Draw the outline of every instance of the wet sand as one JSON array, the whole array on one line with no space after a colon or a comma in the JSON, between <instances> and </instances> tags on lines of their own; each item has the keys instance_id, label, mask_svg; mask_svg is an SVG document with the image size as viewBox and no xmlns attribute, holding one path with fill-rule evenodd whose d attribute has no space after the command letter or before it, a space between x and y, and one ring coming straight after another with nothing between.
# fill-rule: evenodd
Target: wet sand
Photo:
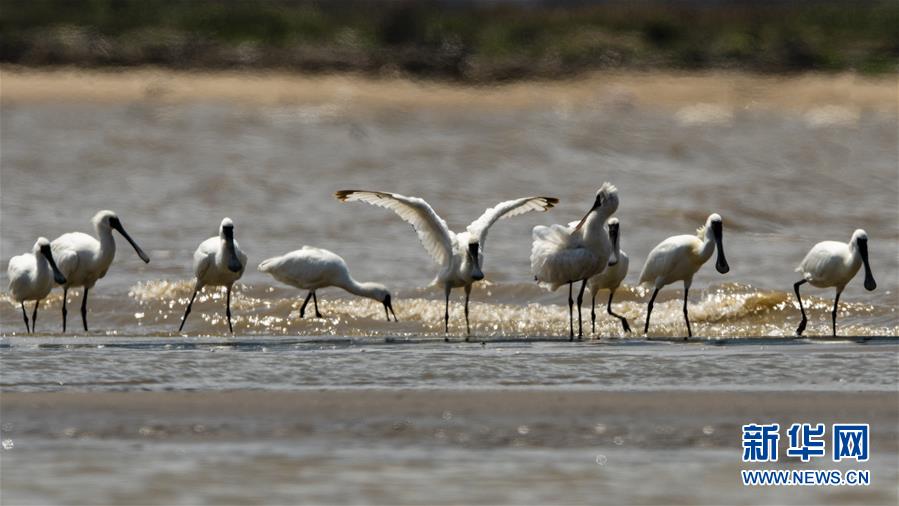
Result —
<instances>
[{"instance_id":1,"label":"wet sand","mask_svg":"<svg viewBox=\"0 0 899 506\"><path fill-rule=\"evenodd\" d=\"M57 392L35 393L4 392L0 399L0 405L6 418L30 418L37 424L60 424L67 418L87 414L101 422L117 417L142 416L187 418L251 416L265 415L291 420L304 418L337 420L371 416L412 417L441 417L447 411L464 416L531 417L555 416L580 417L627 416L639 418L713 420L737 419L741 420L790 418L820 420L862 418L872 423L895 422L899 416L899 392L720 392L698 391L631 392L534 390L387 390L362 388L358 389L283 391L154 392L119 393L115 392ZM878 434L896 450L895 427L892 435Z\"/></svg>"},{"instance_id":2,"label":"wet sand","mask_svg":"<svg viewBox=\"0 0 899 506\"><path fill-rule=\"evenodd\" d=\"M0 99L18 103L90 102L111 103L142 101L173 102L221 101L261 105L304 103L350 103L354 106L481 107L526 108L557 104L567 107L610 102L625 107L637 104L646 106L679 107L700 103L742 109L804 112L817 106L854 107L896 113L896 77L867 77L849 73L835 74L805 74L790 76L768 76L735 72L605 72L572 79L551 81L538 80L492 86L473 86L395 78L378 79L352 75L312 76L274 72L192 72L147 68L120 72L63 68L52 70L3 66Z\"/></svg>"},{"instance_id":3,"label":"wet sand","mask_svg":"<svg viewBox=\"0 0 899 506\"><path fill-rule=\"evenodd\" d=\"M126 504L347 503L408 504L493 504L592 503L615 504L895 504L898 394L878 392L614 392L545 390L355 390L102 393L4 393L0 398L5 438L16 446L4 451L4 504ZM874 478L870 487L742 487L739 483L740 461L740 425L752 422L870 422L872 429L872 460L849 467L823 460L805 465L785 458L773 467L789 469L869 468ZM37 472L45 479L30 479Z\"/></svg>"}]
</instances>

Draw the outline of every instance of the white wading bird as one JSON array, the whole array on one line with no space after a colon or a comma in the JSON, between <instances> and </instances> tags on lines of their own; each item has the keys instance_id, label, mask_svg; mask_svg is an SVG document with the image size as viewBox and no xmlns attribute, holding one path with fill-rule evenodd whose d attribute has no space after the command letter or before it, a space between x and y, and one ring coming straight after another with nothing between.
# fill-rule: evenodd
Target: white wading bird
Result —
<instances>
[{"instance_id":1,"label":"white wading bird","mask_svg":"<svg viewBox=\"0 0 899 506\"><path fill-rule=\"evenodd\" d=\"M692 336L687 304L689 290L694 275L711 256L714 250L717 250L716 270L723 275L729 271L723 248L723 223L719 214L711 214L703 226L697 230L696 235L682 235L670 237L659 244L651 251L645 263L639 280L639 284L651 284L654 290L648 305L644 334L648 331L653 304L660 289L664 286L677 281L684 281L684 295L683 312L688 332L688 338Z\"/></svg>"},{"instance_id":2,"label":"white wading bird","mask_svg":"<svg viewBox=\"0 0 899 506\"><path fill-rule=\"evenodd\" d=\"M105 210L97 212L92 220L98 239L82 232L72 232L63 235L51 242L52 255L65 279L62 309L63 332L65 332L67 312L66 306L68 289L74 287L83 287L81 313L84 330L88 330L86 319L88 293L98 280L104 277L115 256L116 244L111 230L117 230L131 245L143 262L149 263L150 259L124 229L119 218L113 211Z\"/></svg>"},{"instance_id":3,"label":"white wading bird","mask_svg":"<svg viewBox=\"0 0 899 506\"><path fill-rule=\"evenodd\" d=\"M603 289L610 290L607 306L608 314L620 320L625 332L632 332L626 318L613 312L611 306L614 294L625 278L629 267L629 257L624 251L620 250L619 240L620 240L619 222L617 218L610 218L608 222L608 232L615 256L618 258L618 262L605 268L602 272L590 278L586 284L592 295L591 312L592 331L595 335L595 323L596 317L595 308L596 294Z\"/></svg>"},{"instance_id":4,"label":"white wading bird","mask_svg":"<svg viewBox=\"0 0 899 506\"><path fill-rule=\"evenodd\" d=\"M816 244L809 252L796 270L804 278L794 284L794 290L799 301L802 318L797 330L797 335L801 335L807 325L807 320L800 295L799 287L806 282L818 288L835 287L836 293L832 314L833 336L836 336L836 321L838 305L840 296L845 287L863 264L865 269L864 287L870 292L877 288L869 265L867 244L868 238L866 232L861 229L856 229L852 235L848 244L835 241L826 241Z\"/></svg>"},{"instance_id":5,"label":"white wading bird","mask_svg":"<svg viewBox=\"0 0 899 506\"><path fill-rule=\"evenodd\" d=\"M246 254L239 249L238 243L234 239L234 225L231 219L226 217L220 222L219 235L210 238L202 242L194 253L194 270L196 278L196 282L194 290L179 327L179 333L183 329L197 293L205 286L225 286L227 291L226 302L226 314L229 330L233 334L230 305L231 294L233 283L240 279L245 269L247 258Z\"/></svg>"},{"instance_id":6,"label":"white wading bird","mask_svg":"<svg viewBox=\"0 0 899 506\"><path fill-rule=\"evenodd\" d=\"M440 270L432 283L444 286L446 302L444 320L447 334L449 317L448 308L450 293L453 288L465 287L465 313L467 334L470 334L468 305L472 284L484 278L482 270L484 246L489 228L499 219L512 217L532 211L546 211L557 203L558 199L550 197L529 197L503 202L487 210L476 220L469 225L465 232L455 233L449 230L444 220L423 199L384 192L356 190L341 190L334 195L341 201L361 201L393 210L405 221L412 225L425 249L440 266Z\"/></svg>"},{"instance_id":7,"label":"white wading bird","mask_svg":"<svg viewBox=\"0 0 899 506\"><path fill-rule=\"evenodd\" d=\"M53 282L60 284L66 283L66 279L60 272L52 256L51 245L48 239L40 237L34 245L32 252L12 257L8 265L9 291L12 299L20 303L27 333L33 332L35 327L38 308L41 302L50 292L53 287ZM35 301L30 328L24 302L31 300Z\"/></svg>"},{"instance_id":8,"label":"white wading bird","mask_svg":"<svg viewBox=\"0 0 899 506\"><path fill-rule=\"evenodd\" d=\"M557 224L550 226L535 226L532 233L533 239L531 258L531 267L536 281L547 286L553 291L565 284L569 285L569 308L570 340L574 339L572 289L575 282L582 281L577 301L578 303L579 339L583 334L582 330L581 309L584 289L589 278L601 272L609 265L615 265L618 261L604 226L607 219L618 209L619 201L616 187L609 183L604 183L597 192L592 207L580 221L573 226L565 226Z\"/></svg>"},{"instance_id":9,"label":"white wading bird","mask_svg":"<svg viewBox=\"0 0 899 506\"><path fill-rule=\"evenodd\" d=\"M269 274L277 280L302 290L309 290L300 311L300 317L303 318L309 299L313 298L316 317L321 317L317 304L316 289L335 286L343 289L350 293L375 300L383 304L387 320L390 321L390 312L398 322L392 307L391 295L385 286L378 283L368 282L358 282L352 278L344 259L331 251L308 246L283 255L267 259L259 264L258 270Z\"/></svg>"}]
</instances>

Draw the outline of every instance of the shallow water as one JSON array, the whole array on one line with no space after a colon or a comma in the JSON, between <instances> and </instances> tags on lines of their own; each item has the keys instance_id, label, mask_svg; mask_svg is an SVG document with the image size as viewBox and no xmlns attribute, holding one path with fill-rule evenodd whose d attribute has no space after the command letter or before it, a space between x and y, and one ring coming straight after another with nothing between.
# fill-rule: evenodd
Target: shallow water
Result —
<instances>
[{"instance_id":1,"label":"shallow water","mask_svg":"<svg viewBox=\"0 0 899 506\"><path fill-rule=\"evenodd\" d=\"M847 342L821 343L799 340L785 346L772 339L746 343L741 340L723 340L714 345L637 341L575 344L532 339L447 344L438 339L404 338L288 338L180 339L143 337L115 339L29 338L6 338L2 340L0 386L5 391L145 391L263 389L284 390L334 388L408 388L417 389L550 388L604 390L712 390L783 391L796 390L851 391L895 391L899 374L899 348L893 340L873 340L863 345Z\"/></svg>"},{"instance_id":2,"label":"shallow water","mask_svg":"<svg viewBox=\"0 0 899 506\"><path fill-rule=\"evenodd\" d=\"M7 457L12 465L5 479L16 482L16 487L5 495L20 504L44 504L48 499L67 504L140 504L148 502L171 504L313 503L318 504L545 504L550 503L583 504L885 504L895 503L896 492L888 485L897 475L888 458L879 458L869 464L879 478L871 488L738 488L733 485L740 468L731 449L709 448L689 451L643 450L612 444L587 448L567 448L563 451L522 447L466 448L437 441L424 447L374 443L360 444L356 438L322 443L311 441L230 442L200 443L125 441L106 442L87 439L40 444L24 440L32 454L27 470L54 478L61 487L48 487L45 482L28 479L19 456ZM103 479L113 472L123 478L88 495L83 492L84 483ZM340 477L340 487L331 486L336 475ZM80 467L62 464L78 459ZM260 478L270 485L261 488Z\"/></svg>"},{"instance_id":3,"label":"shallow water","mask_svg":"<svg viewBox=\"0 0 899 506\"><path fill-rule=\"evenodd\" d=\"M3 98L0 160L0 262L30 248L36 236L90 230L89 218L99 209L112 208L153 260L144 266L123 240L109 274L90 292L90 333L81 332L79 289L69 293L69 336L59 336L61 293L55 290L39 311L36 336L24 336L20 312L4 293L0 297L0 391L31 399L3 413L3 504L425 503L896 504L897 420L889 405L899 379L897 292L899 288L896 110L822 105L803 112L705 104L664 109L601 93L586 106L544 100L535 87L532 106L442 106L440 96L357 105L351 101L265 105L241 102L19 103ZM632 267L614 307L641 330L648 293L633 286L649 249L668 235L693 232L712 211L723 215L730 273L722 277L708 264L693 282L690 310L697 341L682 343L681 287L667 287L658 298L648 339L623 335L620 323L605 314L606 293L597 296L596 340L568 343L566 292L546 292L531 281L528 259L532 226L578 220L606 179L620 187L622 244ZM748 421L827 422L846 414L878 425L873 487L748 489L739 486L739 425ZM472 295L472 342L465 343L460 291L452 298L449 344L443 342L441 290L428 286L435 269L407 225L387 210L337 202L331 194L342 188L372 188L425 197L456 231L499 200L538 193L562 198L556 210L504 220L491 230L485 266L488 281L477 284ZM867 293L856 278L841 297L839 333L874 339L791 339L800 316L792 294L793 270L811 245L825 239L846 240L856 227L866 228L877 291ZM357 279L388 283L400 321L387 323L381 305L325 288L318 295L323 318L298 318L303 293L277 285L254 268L262 260L305 244L328 248L344 256ZM184 336L175 332L191 291L191 254L227 214L236 222L236 237L251 259L233 300L235 336L226 335L223 291L208 289L197 299ZM349 396L426 394L409 416L377 406L362 414L303 406L285 414L277 399L239 416L221 414L248 389L251 394L349 391ZM54 408L41 395L126 395L129 402L187 390L200 408L159 397L143 411ZM552 411L553 398L573 391L598 399L617 393L636 396L662 391L662 398L649 408L631 400L596 412ZM808 335L829 335L832 292L807 288ZM512 417L499 405L515 391L534 397L532 416ZM814 410L767 403L795 390L824 400ZM665 404L667 396L698 390L695 414ZM482 398L456 414L443 407L453 393ZM588 294L583 318L591 338ZM734 394L756 395L737 404Z\"/></svg>"},{"instance_id":4,"label":"shallow water","mask_svg":"<svg viewBox=\"0 0 899 506\"><path fill-rule=\"evenodd\" d=\"M530 214L498 223L491 231L484 268L492 287L475 290L472 318L478 335L562 334L567 326L564 290L549 294L532 285L529 269L530 229L537 224L564 223L580 218L603 180L618 185L621 197L622 247L632 258L626 285L634 285L648 250L668 235L693 232L712 211L725 219L725 246L732 271L723 277L709 264L697 274L691 295L697 335L792 335L799 318L792 292L796 266L810 246L820 240L848 240L853 228L864 227L870 235L870 258L878 289L867 293L855 279L842 296L841 333L869 335L898 334L899 245L895 108L871 109L822 105L805 112L703 105L665 109L598 95L594 103L581 107L535 100L533 107L441 107L437 96L424 103L354 104L350 102L270 105L202 102L170 104L150 100L127 103L3 103L0 262L30 248L38 234L52 238L71 230L91 231L90 218L101 207L116 210L127 228L153 259L145 266L122 240L113 266L91 294L91 330L129 335L173 332L190 292L192 252L200 241L214 234L223 215L235 220L237 238L251 259L235 303L238 332L246 334L305 334L438 333L443 295L425 288L436 270L408 226L389 211L333 199L335 189L372 188L425 197L456 231L498 200L533 194L560 196L561 204L547 214ZM401 324L386 330L377 306L365 302L333 303L342 293L323 289L326 314L341 321L296 322L299 293L279 287L254 268L261 260L305 245L329 248L344 256L357 279L383 281L392 289ZM221 298L196 309L186 329L191 333L222 334ZM803 289L812 302L810 334L828 334L832 290ZM651 333L665 335L684 333L678 302L657 306ZM620 293L621 311L640 326L647 294L631 288ZM38 331L59 330L59 296L56 291L39 317ZM7 298L0 312L3 333L23 331L20 314ZM78 329L78 291L70 294L70 328ZM454 294L452 323L459 332L461 292ZM662 301L678 298L681 288L673 285L661 293ZM615 335L617 326L600 317L603 335Z\"/></svg>"}]
</instances>

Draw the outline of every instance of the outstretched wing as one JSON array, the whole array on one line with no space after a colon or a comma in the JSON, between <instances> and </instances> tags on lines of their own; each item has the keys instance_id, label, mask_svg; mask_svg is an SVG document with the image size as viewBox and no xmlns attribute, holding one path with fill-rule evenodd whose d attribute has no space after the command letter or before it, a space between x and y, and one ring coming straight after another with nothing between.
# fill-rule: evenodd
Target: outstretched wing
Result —
<instances>
[{"instance_id":1,"label":"outstretched wing","mask_svg":"<svg viewBox=\"0 0 899 506\"><path fill-rule=\"evenodd\" d=\"M499 219L508 218L523 214L532 211L546 211L559 202L558 198L537 196L538 197L529 197L506 201L486 210L482 215L468 226L467 230L471 237L477 239L481 250L484 251L484 246L489 228Z\"/></svg>"},{"instance_id":2,"label":"outstretched wing","mask_svg":"<svg viewBox=\"0 0 899 506\"><path fill-rule=\"evenodd\" d=\"M342 201L360 201L392 210L404 220L412 225L425 249L438 264L445 265L451 260L453 243L452 234L446 224L423 199L385 192L358 190L342 190L335 193L335 197Z\"/></svg>"}]
</instances>

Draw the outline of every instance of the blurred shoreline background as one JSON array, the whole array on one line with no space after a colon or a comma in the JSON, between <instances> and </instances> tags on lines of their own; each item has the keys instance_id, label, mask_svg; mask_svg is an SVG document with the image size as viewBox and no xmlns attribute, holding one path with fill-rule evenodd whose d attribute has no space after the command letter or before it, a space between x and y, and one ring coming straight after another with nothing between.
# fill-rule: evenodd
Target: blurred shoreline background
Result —
<instances>
[{"instance_id":1,"label":"blurred shoreline background","mask_svg":"<svg viewBox=\"0 0 899 506\"><path fill-rule=\"evenodd\" d=\"M305 73L353 72L379 76L424 78L470 83L491 83L532 78L559 79L598 70L739 70L767 74L850 71L874 75L895 74L899 60L899 3L891 1L691 1L669 2L653 1L619 2L466 1L386 2L360 1L314 2L292 0L234 1L91 0L87 1L35 0L5 0L0 15L0 63L39 67L69 65L94 68L155 66L176 69L211 70L267 69Z\"/></svg>"}]
</instances>

